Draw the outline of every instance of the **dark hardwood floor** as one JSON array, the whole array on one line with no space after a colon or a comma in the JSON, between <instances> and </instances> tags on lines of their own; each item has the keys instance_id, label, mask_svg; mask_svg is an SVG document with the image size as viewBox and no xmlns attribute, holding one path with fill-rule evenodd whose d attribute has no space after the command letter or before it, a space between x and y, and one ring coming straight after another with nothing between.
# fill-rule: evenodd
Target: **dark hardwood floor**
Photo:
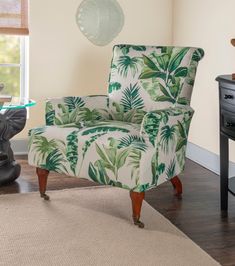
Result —
<instances>
[{"instance_id":1,"label":"dark hardwood floor","mask_svg":"<svg viewBox=\"0 0 235 266\"><path fill-rule=\"evenodd\" d=\"M180 177L183 183L183 199L179 200L173 196L172 187L171 183L167 182L154 189L151 190L146 193L146 201L167 218L203 249L223 265L230 266L235 265L235 197L229 195L229 208L228 217L222 217L220 212L219 191L219 176L191 161L187 160L185 172ZM21 156L16 159L22 164L22 173L16 182L8 186L0 187L0 194L19 193L29 192L38 190L37 180L34 168L27 165L27 158ZM72 178L68 178L64 176L53 173L49 175L48 190L62 189L67 188L91 186L98 185L83 179Z\"/></svg>"}]
</instances>

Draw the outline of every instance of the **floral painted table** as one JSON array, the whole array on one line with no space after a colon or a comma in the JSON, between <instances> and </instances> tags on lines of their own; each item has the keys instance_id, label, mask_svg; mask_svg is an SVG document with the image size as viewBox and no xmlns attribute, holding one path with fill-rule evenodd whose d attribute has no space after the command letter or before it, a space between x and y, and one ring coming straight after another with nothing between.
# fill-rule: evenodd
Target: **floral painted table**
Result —
<instances>
[{"instance_id":1,"label":"floral painted table","mask_svg":"<svg viewBox=\"0 0 235 266\"><path fill-rule=\"evenodd\" d=\"M13 97L11 101L12 102L0 103L0 163L0 185L11 183L19 177L21 169L21 166L15 161L14 156L10 143L10 139L17 134L22 131L25 126L26 121L27 117L27 107L33 106L37 103L32 100L24 98Z\"/></svg>"}]
</instances>

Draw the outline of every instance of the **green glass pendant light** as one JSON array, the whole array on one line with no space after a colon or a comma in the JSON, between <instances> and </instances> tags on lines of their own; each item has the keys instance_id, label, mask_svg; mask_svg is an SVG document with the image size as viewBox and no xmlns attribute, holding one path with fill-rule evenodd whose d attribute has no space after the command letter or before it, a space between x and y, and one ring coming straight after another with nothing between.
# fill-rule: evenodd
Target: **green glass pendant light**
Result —
<instances>
[{"instance_id":1,"label":"green glass pendant light","mask_svg":"<svg viewBox=\"0 0 235 266\"><path fill-rule=\"evenodd\" d=\"M122 8L116 0L84 0L79 6L76 15L76 19L78 26L83 34L86 36L89 41L96 45L101 46L107 45L109 43L119 34L123 27L124 23L124 14Z\"/></svg>"}]
</instances>

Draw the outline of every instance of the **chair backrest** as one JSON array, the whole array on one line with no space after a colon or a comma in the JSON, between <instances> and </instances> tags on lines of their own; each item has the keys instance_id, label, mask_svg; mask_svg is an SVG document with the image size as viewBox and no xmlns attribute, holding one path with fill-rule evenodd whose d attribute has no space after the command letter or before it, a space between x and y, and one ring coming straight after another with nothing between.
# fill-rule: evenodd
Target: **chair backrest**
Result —
<instances>
[{"instance_id":1,"label":"chair backrest","mask_svg":"<svg viewBox=\"0 0 235 266\"><path fill-rule=\"evenodd\" d=\"M199 48L163 46L146 46L124 45L116 45L113 49L113 57L111 65L111 70L109 80L109 86L108 90L110 111L114 120L122 120L136 123L140 123L144 114L149 111L157 110L167 108L176 105L190 105L192 90L196 73L197 65L204 54L203 50Z\"/></svg>"}]
</instances>

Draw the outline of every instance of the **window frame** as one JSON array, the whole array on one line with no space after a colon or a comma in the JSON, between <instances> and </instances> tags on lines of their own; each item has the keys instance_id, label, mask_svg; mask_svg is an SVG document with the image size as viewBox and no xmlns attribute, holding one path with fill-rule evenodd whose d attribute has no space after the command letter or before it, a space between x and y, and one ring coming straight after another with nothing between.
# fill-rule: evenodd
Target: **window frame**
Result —
<instances>
[{"instance_id":1,"label":"window frame","mask_svg":"<svg viewBox=\"0 0 235 266\"><path fill-rule=\"evenodd\" d=\"M28 67L29 61L28 51L29 43L28 36L19 36L20 40L20 62L19 64L15 63L0 63L0 67L19 67L20 73L20 86L19 90L20 98L28 98L29 92L28 87L29 81L29 77L28 73L29 69Z\"/></svg>"},{"instance_id":2,"label":"window frame","mask_svg":"<svg viewBox=\"0 0 235 266\"><path fill-rule=\"evenodd\" d=\"M29 82L29 77L28 73L29 69L29 57L28 53L29 49L28 50L29 44L28 36L20 36L20 97L23 98L28 98L29 94L29 90L28 86Z\"/></svg>"}]
</instances>

